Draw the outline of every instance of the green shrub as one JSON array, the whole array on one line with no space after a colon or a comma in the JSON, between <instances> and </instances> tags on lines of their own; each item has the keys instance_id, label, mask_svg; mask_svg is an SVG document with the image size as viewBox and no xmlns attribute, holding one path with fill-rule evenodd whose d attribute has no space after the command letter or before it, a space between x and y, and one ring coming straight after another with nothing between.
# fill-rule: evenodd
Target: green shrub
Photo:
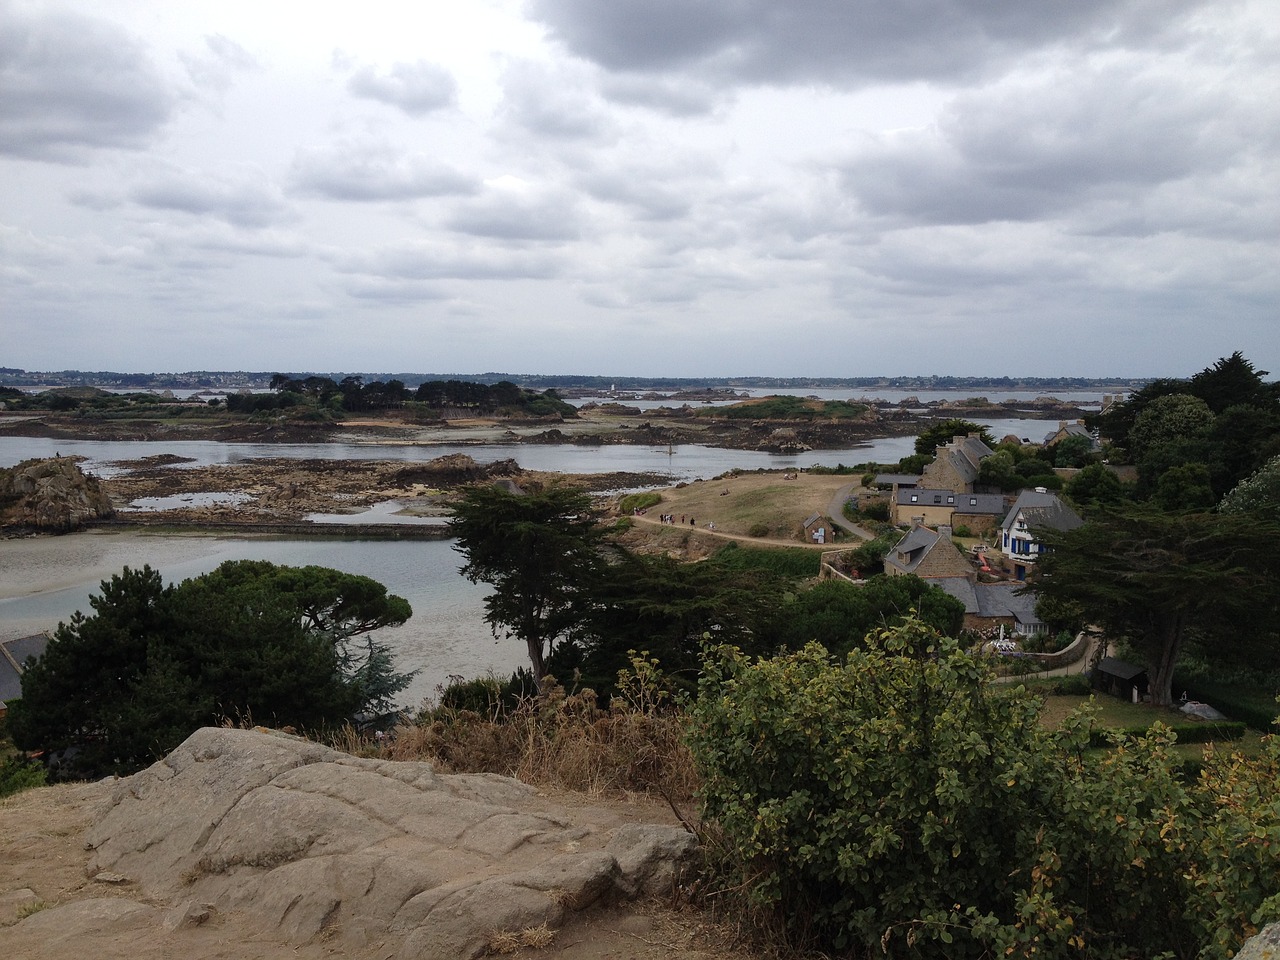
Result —
<instances>
[{"instance_id":1,"label":"green shrub","mask_svg":"<svg viewBox=\"0 0 1280 960\"><path fill-rule=\"evenodd\" d=\"M888 522L890 517L890 506L886 500L874 500L866 502L862 507L860 511L862 515L870 519L882 522Z\"/></svg>"},{"instance_id":2,"label":"green shrub","mask_svg":"<svg viewBox=\"0 0 1280 960\"><path fill-rule=\"evenodd\" d=\"M1259 756L1207 753L1198 779L1187 780L1167 729L1159 724L1139 739L1121 738L1107 751L1085 751L1094 719L1089 710L1075 712L1054 732L1041 729L1037 699L1028 690L991 684L982 659L959 651L953 642L910 619L837 662L815 643L791 655L753 662L732 648L718 648L707 665L692 716L691 745L704 782L705 817L716 827L723 892L741 891L759 922L786 933L792 946L841 956L1103 958L1159 956L1225 960L1260 926L1280 918L1280 805L1274 804L1274 784L1280 776L1280 742L1265 740Z\"/></svg>"},{"instance_id":3,"label":"green shrub","mask_svg":"<svg viewBox=\"0 0 1280 960\"><path fill-rule=\"evenodd\" d=\"M763 538L768 536L770 532L770 528L767 523L757 522L751 525L748 531L749 536L757 538Z\"/></svg>"},{"instance_id":4,"label":"green shrub","mask_svg":"<svg viewBox=\"0 0 1280 960\"><path fill-rule=\"evenodd\" d=\"M1054 695L1067 696L1087 696L1094 693L1088 676L1084 674L1070 674L1054 678L1051 682L1051 690Z\"/></svg>"},{"instance_id":5,"label":"green shrub","mask_svg":"<svg viewBox=\"0 0 1280 960\"><path fill-rule=\"evenodd\" d=\"M778 549L742 546L736 543L730 543L718 551L710 558L709 562L726 569L737 570L761 570L789 579L805 579L817 576L820 571L820 552L803 548L782 548Z\"/></svg>"},{"instance_id":6,"label":"green shrub","mask_svg":"<svg viewBox=\"0 0 1280 960\"><path fill-rule=\"evenodd\" d=\"M619 501L619 511L627 515L639 510L647 509L662 502L662 495L655 491L645 491L623 496Z\"/></svg>"},{"instance_id":7,"label":"green shrub","mask_svg":"<svg viewBox=\"0 0 1280 960\"><path fill-rule=\"evenodd\" d=\"M37 762L28 760L24 757L12 756L0 764L0 798L10 796L25 790L46 785L46 775L43 766Z\"/></svg>"}]
</instances>

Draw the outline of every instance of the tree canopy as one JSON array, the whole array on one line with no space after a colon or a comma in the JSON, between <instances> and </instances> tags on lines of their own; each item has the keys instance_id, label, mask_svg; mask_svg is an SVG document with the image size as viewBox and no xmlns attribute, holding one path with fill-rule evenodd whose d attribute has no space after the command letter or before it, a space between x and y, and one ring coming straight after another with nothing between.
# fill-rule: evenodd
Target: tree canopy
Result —
<instances>
[{"instance_id":1,"label":"tree canopy","mask_svg":"<svg viewBox=\"0 0 1280 960\"><path fill-rule=\"evenodd\" d=\"M1280 525L1251 517L1202 513L1170 514L1132 507L1129 511L1102 513L1073 531L1037 530L1037 536L1047 547L1028 582L1039 595L1081 605L1089 621L1102 626L1111 638L1126 638L1147 664L1153 703L1170 705L1173 671L1185 643L1193 635L1229 660L1232 647L1241 645L1254 634L1276 635L1280 622L1280 557L1275 550Z\"/></svg>"},{"instance_id":2,"label":"tree canopy","mask_svg":"<svg viewBox=\"0 0 1280 960\"><path fill-rule=\"evenodd\" d=\"M23 697L10 708L10 730L18 747L59 756L64 773L82 776L132 772L164 755L198 727L229 717L314 729L389 709L412 675L394 672L387 648L364 635L379 627L403 623L412 614L408 603L368 578L319 567L289 568L262 561L230 561L208 574L171 586L152 568L128 569L101 584L101 593L90 598L92 615L77 614L59 627L45 653L23 673Z\"/></svg>"},{"instance_id":3,"label":"tree canopy","mask_svg":"<svg viewBox=\"0 0 1280 960\"><path fill-rule=\"evenodd\" d=\"M566 485L553 485L536 492L512 492L495 485L468 488L455 506L449 526L457 539L455 548L467 558L461 573L473 582L488 582L495 590L485 599L485 617L496 637L502 634L524 641L535 680L541 681L546 672L546 659L556 641L573 633L583 622L590 603L590 591L602 560L597 549L600 536L590 498L586 493Z\"/></svg>"},{"instance_id":4,"label":"tree canopy","mask_svg":"<svg viewBox=\"0 0 1280 960\"><path fill-rule=\"evenodd\" d=\"M983 442L989 446L994 446L994 441L987 429L974 422L959 418L950 418L931 425L917 435L914 449L917 454L933 457L938 446L951 442L955 436L966 436L970 434L979 434Z\"/></svg>"}]
</instances>

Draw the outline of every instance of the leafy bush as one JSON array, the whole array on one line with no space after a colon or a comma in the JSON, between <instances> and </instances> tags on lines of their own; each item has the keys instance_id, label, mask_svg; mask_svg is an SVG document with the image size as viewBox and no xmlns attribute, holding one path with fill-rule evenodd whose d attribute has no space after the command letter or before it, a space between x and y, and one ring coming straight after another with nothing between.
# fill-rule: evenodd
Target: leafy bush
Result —
<instances>
[{"instance_id":1,"label":"leafy bush","mask_svg":"<svg viewBox=\"0 0 1280 960\"><path fill-rule=\"evenodd\" d=\"M1037 699L1024 689L991 685L983 662L917 622L907 621L837 661L816 645L783 657L753 662L727 647L713 651L693 711L691 746L703 779L705 813L721 833L721 884L744 893L756 919L786 933L796 946L855 956L978 958L1013 956L1118 958L1155 955L1224 960L1265 923L1280 918L1280 806L1272 801L1280 771L1280 743L1271 738L1253 758L1207 751L1199 779L1187 782L1171 751L1172 737L1159 724L1137 741L1122 737L1106 752L1085 751L1093 722L1088 711L1075 713L1055 732L1040 727Z\"/></svg>"},{"instance_id":2,"label":"leafy bush","mask_svg":"<svg viewBox=\"0 0 1280 960\"><path fill-rule=\"evenodd\" d=\"M730 543L718 551L708 561L721 568L741 571L760 570L790 579L804 579L818 576L820 564L820 552L801 548L788 548L780 549L745 547L735 543Z\"/></svg>"},{"instance_id":3,"label":"leafy bush","mask_svg":"<svg viewBox=\"0 0 1280 960\"><path fill-rule=\"evenodd\" d=\"M757 538L763 538L768 536L770 532L770 528L768 524L763 522L755 522L750 527L748 531L749 536Z\"/></svg>"},{"instance_id":4,"label":"leafy bush","mask_svg":"<svg viewBox=\"0 0 1280 960\"><path fill-rule=\"evenodd\" d=\"M28 760L24 757L11 756L0 765L0 799L26 790L45 785L46 775L43 766L37 762Z\"/></svg>"},{"instance_id":5,"label":"leafy bush","mask_svg":"<svg viewBox=\"0 0 1280 960\"><path fill-rule=\"evenodd\" d=\"M867 501L860 509L860 513L867 518L881 522L888 522L890 517L890 508L889 504L885 499Z\"/></svg>"},{"instance_id":6,"label":"leafy bush","mask_svg":"<svg viewBox=\"0 0 1280 960\"><path fill-rule=\"evenodd\" d=\"M618 505L620 513L630 514L638 510L645 510L662 502L662 495L656 491L644 491L626 495L620 499Z\"/></svg>"}]
</instances>

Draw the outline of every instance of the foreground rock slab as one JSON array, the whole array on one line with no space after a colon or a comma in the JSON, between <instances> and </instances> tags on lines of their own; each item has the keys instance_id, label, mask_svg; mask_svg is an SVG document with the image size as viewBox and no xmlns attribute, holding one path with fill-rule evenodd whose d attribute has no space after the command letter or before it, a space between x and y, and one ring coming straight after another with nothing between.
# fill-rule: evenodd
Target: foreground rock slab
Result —
<instances>
[{"instance_id":1,"label":"foreground rock slab","mask_svg":"<svg viewBox=\"0 0 1280 960\"><path fill-rule=\"evenodd\" d=\"M134 884L151 907L134 910L108 901L51 907L20 922L11 933L66 931L68 927L155 924L171 931L198 927L209 917L228 912L249 915L261 937L299 945L320 940L358 954L376 946L380 957L477 957L498 938L541 927L556 929L585 907L668 890L694 849L694 838L676 826L627 824L593 807L560 808L517 781L492 775L437 775L428 764L355 758L281 733L208 728L195 733L165 760L117 784L106 810L88 832L90 884L98 889Z\"/></svg>"}]
</instances>

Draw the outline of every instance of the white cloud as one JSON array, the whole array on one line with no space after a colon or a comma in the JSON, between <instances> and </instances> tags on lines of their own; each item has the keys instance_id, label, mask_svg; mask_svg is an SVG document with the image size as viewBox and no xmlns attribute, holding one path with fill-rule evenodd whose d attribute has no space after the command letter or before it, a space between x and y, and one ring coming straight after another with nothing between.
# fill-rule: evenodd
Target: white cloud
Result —
<instances>
[{"instance_id":1,"label":"white cloud","mask_svg":"<svg viewBox=\"0 0 1280 960\"><path fill-rule=\"evenodd\" d=\"M296 188L302 192L337 201L390 201L476 193L479 186L477 178L447 165L427 153L404 154L384 143L347 141L330 147L301 150L294 162L291 179Z\"/></svg>"},{"instance_id":2,"label":"white cloud","mask_svg":"<svg viewBox=\"0 0 1280 960\"><path fill-rule=\"evenodd\" d=\"M457 98L457 85L453 77L446 69L430 62L420 60L412 63L400 62L393 64L387 72L381 73L368 66L357 69L348 82L348 90L355 96L378 101L397 108L412 117L418 117L452 106Z\"/></svg>"}]
</instances>

